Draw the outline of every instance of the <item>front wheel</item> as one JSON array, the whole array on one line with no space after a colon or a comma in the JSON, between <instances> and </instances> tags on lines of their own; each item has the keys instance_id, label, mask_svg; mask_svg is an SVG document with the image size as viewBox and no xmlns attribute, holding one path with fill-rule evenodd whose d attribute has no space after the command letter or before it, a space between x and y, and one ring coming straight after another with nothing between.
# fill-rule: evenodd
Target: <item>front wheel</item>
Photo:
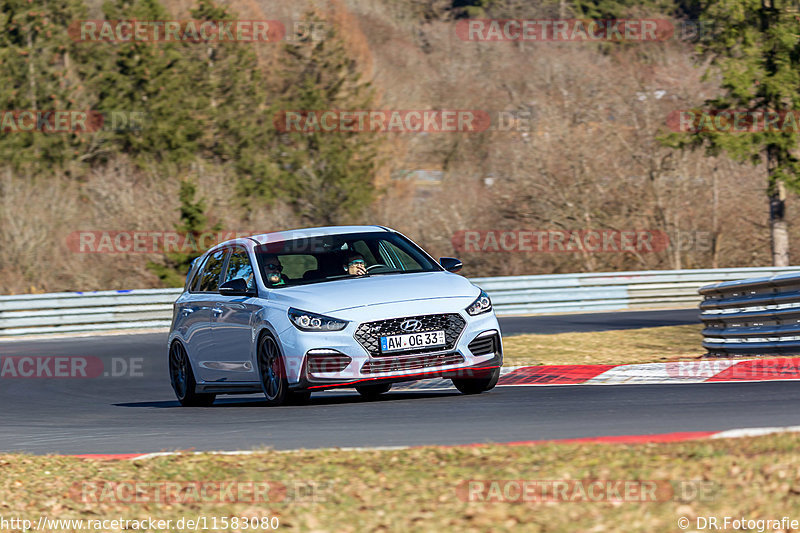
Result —
<instances>
[{"instance_id":1,"label":"front wheel","mask_svg":"<svg viewBox=\"0 0 800 533\"><path fill-rule=\"evenodd\" d=\"M452 381L455 387L463 394L477 394L493 389L497 383L500 375L500 369L496 368L484 377L460 378L453 378Z\"/></svg>"},{"instance_id":2,"label":"front wheel","mask_svg":"<svg viewBox=\"0 0 800 533\"><path fill-rule=\"evenodd\" d=\"M276 342L272 336L267 334L262 336L259 343L258 354L258 359L260 378L262 389L266 397L267 404L271 406L279 406L285 404L289 396L289 387L282 355Z\"/></svg>"},{"instance_id":3,"label":"front wheel","mask_svg":"<svg viewBox=\"0 0 800 533\"><path fill-rule=\"evenodd\" d=\"M174 342L170 348L169 361L169 366L170 380L174 391L179 401L182 406L210 406L215 400L216 394L196 393L196 382L188 356L185 349L180 342Z\"/></svg>"}]
</instances>

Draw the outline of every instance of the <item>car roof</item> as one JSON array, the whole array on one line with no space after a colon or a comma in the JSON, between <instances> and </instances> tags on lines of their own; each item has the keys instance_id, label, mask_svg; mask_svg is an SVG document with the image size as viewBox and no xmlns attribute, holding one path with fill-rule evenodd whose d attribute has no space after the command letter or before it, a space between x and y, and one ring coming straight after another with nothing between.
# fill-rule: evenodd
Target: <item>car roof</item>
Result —
<instances>
[{"instance_id":1,"label":"car roof","mask_svg":"<svg viewBox=\"0 0 800 533\"><path fill-rule=\"evenodd\" d=\"M262 234L248 237L260 244L272 243L301 238L307 238L354 233L383 232L394 232L390 229L382 226L373 225L369 226L333 226L296 229Z\"/></svg>"}]
</instances>

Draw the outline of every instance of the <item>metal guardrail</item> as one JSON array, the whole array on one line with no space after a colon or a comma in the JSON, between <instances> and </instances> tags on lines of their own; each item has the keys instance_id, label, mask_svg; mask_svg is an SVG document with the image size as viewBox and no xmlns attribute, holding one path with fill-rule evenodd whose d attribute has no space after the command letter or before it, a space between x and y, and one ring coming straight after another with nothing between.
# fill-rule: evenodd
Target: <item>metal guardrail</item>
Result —
<instances>
[{"instance_id":1,"label":"metal guardrail","mask_svg":"<svg viewBox=\"0 0 800 533\"><path fill-rule=\"evenodd\" d=\"M172 315L172 305L183 290L178 289L157 289L81 292L26 295L0 296L0 336L64 332L90 332L117 329L161 328L170 326Z\"/></svg>"},{"instance_id":2,"label":"metal guardrail","mask_svg":"<svg viewBox=\"0 0 800 533\"><path fill-rule=\"evenodd\" d=\"M490 296L498 314L525 314L591 311L610 311L649 308L688 308L696 306L701 300L697 289L708 283L740 279L758 275L773 275L789 272L799 272L800 268L782 268L763 267L757 268L644 271L605 273L591 273L485 278L475 278L470 280L485 290Z\"/></svg>"},{"instance_id":3,"label":"metal guardrail","mask_svg":"<svg viewBox=\"0 0 800 533\"><path fill-rule=\"evenodd\" d=\"M643 308L690 308L699 304L698 288L708 283L746 278L756 275L773 275L789 272L798 272L799 268L743 268L737 269L650 271L522 276L470 279L488 292L499 315L621 310ZM96 332L115 329L165 328L170 325L173 303L183 289L147 289L141 290L85 292L0 296L0 337L33 334L68 332Z\"/></svg>"},{"instance_id":4,"label":"metal guardrail","mask_svg":"<svg viewBox=\"0 0 800 533\"><path fill-rule=\"evenodd\" d=\"M790 273L714 284L702 287L699 292L705 299L700 305L704 339L703 345L710 356L800 355L800 272Z\"/></svg>"}]
</instances>

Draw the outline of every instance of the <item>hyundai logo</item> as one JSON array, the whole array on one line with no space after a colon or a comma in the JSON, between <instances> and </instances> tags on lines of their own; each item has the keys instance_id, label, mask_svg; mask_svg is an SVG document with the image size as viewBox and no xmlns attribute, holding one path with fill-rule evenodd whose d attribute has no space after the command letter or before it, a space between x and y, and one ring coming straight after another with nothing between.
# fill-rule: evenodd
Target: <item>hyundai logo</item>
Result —
<instances>
[{"instance_id":1,"label":"hyundai logo","mask_svg":"<svg viewBox=\"0 0 800 533\"><path fill-rule=\"evenodd\" d=\"M406 320L399 325L401 329L406 332L414 332L419 330L422 326L421 321L416 319L410 319Z\"/></svg>"}]
</instances>

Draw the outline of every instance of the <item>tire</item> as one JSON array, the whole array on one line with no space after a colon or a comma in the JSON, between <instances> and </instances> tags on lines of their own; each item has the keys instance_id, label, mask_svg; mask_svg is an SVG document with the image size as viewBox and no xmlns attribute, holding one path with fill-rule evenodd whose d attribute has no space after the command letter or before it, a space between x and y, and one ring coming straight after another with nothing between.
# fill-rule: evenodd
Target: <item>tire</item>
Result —
<instances>
[{"instance_id":1,"label":"tire","mask_svg":"<svg viewBox=\"0 0 800 533\"><path fill-rule=\"evenodd\" d=\"M169 366L170 380L174 391L178 400L182 406L189 407L196 407L200 406L204 407L212 405L216 398L216 394L200 393L196 393L196 382L193 372L192 367L185 349L180 342L174 342L170 348L169 359Z\"/></svg>"},{"instance_id":2,"label":"tire","mask_svg":"<svg viewBox=\"0 0 800 533\"><path fill-rule=\"evenodd\" d=\"M500 375L500 369L496 368L484 377L464 378L457 378L451 379L454 385L462 394L477 394L493 389L497 383Z\"/></svg>"},{"instance_id":3,"label":"tire","mask_svg":"<svg viewBox=\"0 0 800 533\"><path fill-rule=\"evenodd\" d=\"M290 395L283 357L276 341L270 334L265 334L259 339L258 352L258 359L259 373L261 385L267 401L267 405L272 406L278 406L286 404L289 399Z\"/></svg>"},{"instance_id":4,"label":"tire","mask_svg":"<svg viewBox=\"0 0 800 533\"><path fill-rule=\"evenodd\" d=\"M381 383L383 384L367 385L356 388L357 392L362 395L365 399L373 400L377 398L382 394L387 392L391 389L392 385L391 383Z\"/></svg>"}]
</instances>

